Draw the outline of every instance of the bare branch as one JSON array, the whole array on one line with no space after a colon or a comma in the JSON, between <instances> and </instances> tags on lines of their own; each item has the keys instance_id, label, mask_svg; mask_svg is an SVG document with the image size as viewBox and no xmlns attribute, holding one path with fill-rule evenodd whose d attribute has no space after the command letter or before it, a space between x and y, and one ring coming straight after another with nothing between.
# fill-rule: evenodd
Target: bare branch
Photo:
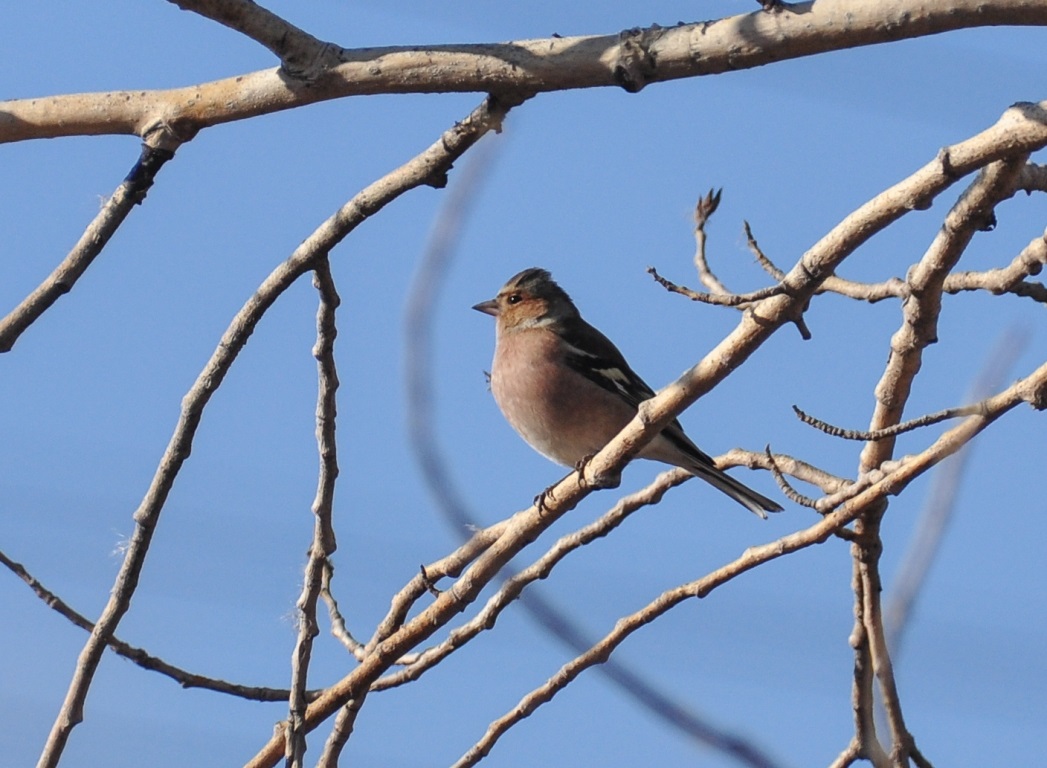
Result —
<instances>
[{"instance_id":1,"label":"bare branch","mask_svg":"<svg viewBox=\"0 0 1047 768\"><path fill-rule=\"evenodd\" d=\"M769 455L765 451L757 452L735 448L720 456L717 461L719 467L742 466L752 469L763 469L774 472L775 468L781 473L808 483L820 489L825 494L837 493L853 486L854 481L834 475L790 455L777 453Z\"/></svg>"},{"instance_id":2,"label":"bare branch","mask_svg":"<svg viewBox=\"0 0 1047 768\"><path fill-rule=\"evenodd\" d=\"M173 156L173 152L143 145L140 157L127 176L110 197L67 256L41 284L0 322L0 353L10 351L22 333L63 295L69 292L107 243L135 206L143 201L161 167Z\"/></svg>"},{"instance_id":3,"label":"bare branch","mask_svg":"<svg viewBox=\"0 0 1047 768\"><path fill-rule=\"evenodd\" d=\"M909 270L907 281L910 297L903 305L903 323L891 339L891 350L885 370L875 390L876 404L871 421L871 432L899 423L914 379L921 366L923 348L937 340L937 326L944 282L976 232L993 227L995 205L1010 194L1028 155L1019 152L985 166L948 213L940 231L918 264ZM858 516L854 528L853 556L856 625L852 638L855 654L854 698L856 738L864 755L878 765L907 766L915 743L905 724L883 628L880 607L881 588L879 566L882 544L879 533L880 520L886 508L886 500ZM884 761L875 730L872 689L872 674L878 682L892 738L889 761ZM882 466L893 455L894 437L867 442L860 458L860 474ZM951 151L943 149L938 158L946 170L952 167Z\"/></svg>"},{"instance_id":4,"label":"bare branch","mask_svg":"<svg viewBox=\"0 0 1047 768\"><path fill-rule=\"evenodd\" d=\"M801 494L792 487L787 480L778 465L768 445L766 448L765 453L769 463L769 467L775 480L779 487L788 498L795 503L805 507L815 509L817 505L817 501Z\"/></svg>"},{"instance_id":5,"label":"bare branch","mask_svg":"<svg viewBox=\"0 0 1047 768\"><path fill-rule=\"evenodd\" d=\"M366 691L359 696L348 701L341 709L335 719L334 726L327 740L323 751L317 763L317 768L337 768L340 755L342 750L347 743L354 729L356 718L367 696Z\"/></svg>"},{"instance_id":6,"label":"bare branch","mask_svg":"<svg viewBox=\"0 0 1047 768\"><path fill-rule=\"evenodd\" d=\"M110 598L81 653L64 702L39 760L38 768L55 768L72 730L83 718L83 703L104 648L130 604L161 511L181 467L189 455L197 427L206 406L264 313L289 286L310 269L364 220L407 191L423 184L442 185L453 162L490 130L497 129L512 104L489 98L463 121L445 132L432 146L396 170L365 188L309 236L284 263L274 270L232 320L213 355L184 399L178 423L149 488L134 516L136 524Z\"/></svg>"},{"instance_id":7,"label":"bare branch","mask_svg":"<svg viewBox=\"0 0 1047 768\"><path fill-rule=\"evenodd\" d=\"M747 245L756 258L758 263L775 281L779 282L784 279L785 273L772 262L763 252L759 246L752 232L751 226L748 221L743 221L743 229L747 241Z\"/></svg>"},{"instance_id":8,"label":"bare branch","mask_svg":"<svg viewBox=\"0 0 1047 768\"><path fill-rule=\"evenodd\" d=\"M337 601L332 593L330 585L334 570L332 562L328 559L324 564L321 583L320 596L325 602L328 608L328 616L331 626L331 632L355 658L360 659L364 656L364 645L356 639L348 629L344 618L339 609Z\"/></svg>"},{"instance_id":9,"label":"bare branch","mask_svg":"<svg viewBox=\"0 0 1047 768\"><path fill-rule=\"evenodd\" d=\"M895 656L899 655L904 635L913 606L937 551L954 508L960 482L974 443L969 443L935 470L927 499L908 548L899 566L884 614L887 646ZM968 399L984 398L1003 384L1021 351L1026 347L1029 334L1012 330L1002 337L970 388Z\"/></svg>"},{"instance_id":10,"label":"bare branch","mask_svg":"<svg viewBox=\"0 0 1047 768\"><path fill-rule=\"evenodd\" d=\"M422 653L417 662L396 673L377 680L371 687L372 691L384 690L415 680L459 648L463 646L483 631L492 628L503 609L519 597L527 586L538 580L547 578L558 563L572 551L610 533L634 512L643 507L658 503L669 489L692 478L691 474L681 470L671 470L660 474L648 487L620 499L613 508L592 523L575 532L562 537L540 558L531 565L509 577L474 618L449 633L446 640Z\"/></svg>"},{"instance_id":11,"label":"bare branch","mask_svg":"<svg viewBox=\"0 0 1047 768\"><path fill-rule=\"evenodd\" d=\"M888 363L875 391L877 402L870 428L874 431L898 424L909 395L912 381L920 367L923 348L937 340L937 322L940 311L942 291L945 279L974 235L992 215L993 207L1001 200L1013 192L1014 184L1027 158L1020 153L1008 160L1000 160L986 167L971 184L950 211L940 231L919 263L911 270L907 281L912 299L903 305L903 323L892 339ZM873 468L890 456L894 443L893 438L868 442L862 454L861 465L863 471Z\"/></svg>"},{"instance_id":12,"label":"bare branch","mask_svg":"<svg viewBox=\"0 0 1047 768\"><path fill-rule=\"evenodd\" d=\"M339 47L318 39L250 0L168 0L184 10L192 11L237 31L263 45L280 59L283 71L289 76L304 82L313 82L323 72L341 61Z\"/></svg>"},{"instance_id":13,"label":"bare branch","mask_svg":"<svg viewBox=\"0 0 1047 768\"><path fill-rule=\"evenodd\" d=\"M317 601L330 570L328 564L337 545L332 520L335 485L338 474L336 431L336 394L339 385L334 354L334 343L337 333L335 322L336 309L340 302L327 257L316 264L313 281L320 297L317 319L317 337L313 352L318 364L318 390L316 412L316 435L320 460L318 486L312 509L315 519L313 538L305 571L302 592L297 602L298 637L292 658L292 680L288 719L285 731L287 768L302 768L306 747L305 733L302 726L307 703L306 685L313 640L319 633L316 615Z\"/></svg>"},{"instance_id":14,"label":"bare branch","mask_svg":"<svg viewBox=\"0 0 1047 768\"><path fill-rule=\"evenodd\" d=\"M343 62L307 85L290 81L277 69L247 73L223 80L164 91L129 91L59 96L0 102L0 142L74 135L133 134L152 142L157 132L170 141L186 141L205 127L342 97L386 93L474 92L532 95L539 92L605 86L621 87L633 92L653 82L734 71L829 51L907 39L969 27L1011 25L1047 26L1047 0L1000 0L988 5L978 0L954 0L946 6L902 0L861 3L823 0L782 6L782 11L771 14L760 11L708 22L625 31L620 35L561 37L493 44L383 47L341 51Z\"/></svg>"}]
</instances>

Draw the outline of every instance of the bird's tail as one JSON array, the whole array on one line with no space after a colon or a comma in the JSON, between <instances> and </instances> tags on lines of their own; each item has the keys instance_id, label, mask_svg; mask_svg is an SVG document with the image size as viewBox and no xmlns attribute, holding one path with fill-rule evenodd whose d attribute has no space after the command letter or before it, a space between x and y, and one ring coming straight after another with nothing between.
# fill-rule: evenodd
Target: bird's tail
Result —
<instances>
[{"instance_id":1,"label":"bird's tail","mask_svg":"<svg viewBox=\"0 0 1047 768\"><path fill-rule=\"evenodd\" d=\"M716 467L704 464L696 463L693 467L689 467L690 471L765 520L768 512L778 512L783 510L782 506L750 488Z\"/></svg>"}]
</instances>

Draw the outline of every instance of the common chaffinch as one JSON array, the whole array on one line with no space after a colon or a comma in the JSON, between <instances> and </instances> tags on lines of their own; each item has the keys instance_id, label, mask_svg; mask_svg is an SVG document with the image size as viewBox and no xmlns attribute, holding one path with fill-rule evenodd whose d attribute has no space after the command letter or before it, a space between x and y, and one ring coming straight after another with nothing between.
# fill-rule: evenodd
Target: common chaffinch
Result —
<instances>
[{"instance_id":1,"label":"common chaffinch","mask_svg":"<svg viewBox=\"0 0 1047 768\"><path fill-rule=\"evenodd\" d=\"M633 419L641 402L654 396L653 390L632 370L615 344L582 318L571 299L545 269L529 268L512 277L493 299L474 305L473 309L496 317L496 344L490 379L493 396L508 422L535 450L556 462L573 468L599 451ZM766 511L782 511L782 507L717 468L710 456L701 451L686 435L676 419L639 452L638 456L680 467L706 481L762 518Z\"/></svg>"}]
</instances>

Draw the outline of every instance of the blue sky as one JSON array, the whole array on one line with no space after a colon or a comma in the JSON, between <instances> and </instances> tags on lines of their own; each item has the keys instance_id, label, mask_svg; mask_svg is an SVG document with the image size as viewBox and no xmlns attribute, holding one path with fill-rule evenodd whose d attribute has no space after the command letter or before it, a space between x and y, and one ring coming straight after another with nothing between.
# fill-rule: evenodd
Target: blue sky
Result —
<instances>
[{"instance_id":1,"label":"blue sky","mask_svg":"<svg viewBox=\"0 0 1047 768\"><path fill-rule=\"evenodd\" d=\"M849 211L933 158L939 148L985 129L1014 101L1042 100L1043 30L1002 28L968 31L651 87L634 96L610 88L540 96L511 114L435 305L433 382L439 434L459 490L485 524L510 515L564 473L525 446L502 420L483 382L494 344L490 319L468 309L525 266L546 266L655 389L675 379L735 326L734 311L690 303L655 286L646 266L693 287L690 209L707 188L724 187L723 203L709 226L711 261L726 284L743 291L767 284L744 246L743 218L778 265L788 266ZM209 129L182 148L88 273L0 362L0 548L79 610L93 618L107 599L137 507L175 424L180 402L232 316L274 266L353 193L424 148L479 101L477 94L380 96L339 101ZM286 686L294 638L293 611L312 528L315 292L305 279L273 306L208 408L193 450L165 509L138 593L118 635L182 667L250 684ZM1010 764L1037 752L1047 705L1043 467L1044 417L1022 406L978 439L942 551L930 574L896 669L906 717L921 749L935 764ZM827 764L850 740L850 560L847 545L835 540L757 569L633 636L620 656L661 688L790 766ZM352 234L332 255L339 290L340 458L336 592L355 632L367 637L397 588L457 542L428 496L410 450L404 416L404 296L446 193L426 188L409 193ZM827 295L812 302L810 342L785 327L740 370L681 417L690 435L708 452L771 446L850 477L861 445L840 443L798 423L790 404L845 427L865 427L900 309L895 302L866 305ZM174 87L274 66L268 51L228 30L163 2L46 3L5 7L1 82L5 99L84 91ZM815 514L795 505L764 523L698 483L688 483L557 569L539 588L595 637L669 587L699 577L756 545L808 526ZM572 656L516 608L489 633L412 685L369 698L346 756L361 765L428 766L453 762L499 716ZM66 753L67 765L237 765L255 753L286 708L192 691L107 655ZM136 137L90 137L3 145L0 302L4 314L52 270L138 157ZM347 46L507 40L697 20L692 2L592 6L335 2L267 5L315 35ZM505 737L488 764L731 764L657 722L594 671ZM46 738L85 636L45 607L15 577L0 575L0 744L11 765L31 765ZM937 344L928 350L907 411L911 416L957 404L1004 332L1024 327L1030 339L1005 381L1029 373L1047 357L1042 308L1016 297L947 296ZM860 281L899 276L921 256L962 185L859 249L839 272ZM1044 198L1020 196L998 208L999 228L976 237L960 268L1001 267L1044 228ZM930 487L925 477L893 501L883 527L887 589ZM320 635L312 680L331 683L352 666L334 640ZM614 499L603 492L568 514L539 546L599 515ZM643 487L659 469L643 461L625 471L623 491ZM750 2L703 3L705 18L750 11ZM933 436L920 432L901 439L898 454L918 452ZM775 493L769 476L735 471L764 493Z\"/></svg>"}]
</instances>

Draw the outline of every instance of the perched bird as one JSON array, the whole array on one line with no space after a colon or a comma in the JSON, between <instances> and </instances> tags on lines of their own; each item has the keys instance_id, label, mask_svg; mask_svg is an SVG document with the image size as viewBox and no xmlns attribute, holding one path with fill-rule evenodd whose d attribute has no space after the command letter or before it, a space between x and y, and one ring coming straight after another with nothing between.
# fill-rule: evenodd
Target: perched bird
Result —
<instances>
[{"instance_id":1,"label":"perched bird","mask_svg":"<svg viewBox=\"0 0 1047 768\"><path fill-rule=\"evenodd\" d=\"M496 317L496 345L491 374L492 395L509 423L535 450L556 462L573 468L603 448L636 415L639 403L654 396L654 392L630 367L616 345L582 318L571 299L545 269L529 268L514 276L503 286L495 298L475 305L473 309ZM706 481L762 518L766 511L782 511L782 507L723 472L685 434L678 420L671 421L637 456L677 466Z\"/></svg>"}]
</instances>

